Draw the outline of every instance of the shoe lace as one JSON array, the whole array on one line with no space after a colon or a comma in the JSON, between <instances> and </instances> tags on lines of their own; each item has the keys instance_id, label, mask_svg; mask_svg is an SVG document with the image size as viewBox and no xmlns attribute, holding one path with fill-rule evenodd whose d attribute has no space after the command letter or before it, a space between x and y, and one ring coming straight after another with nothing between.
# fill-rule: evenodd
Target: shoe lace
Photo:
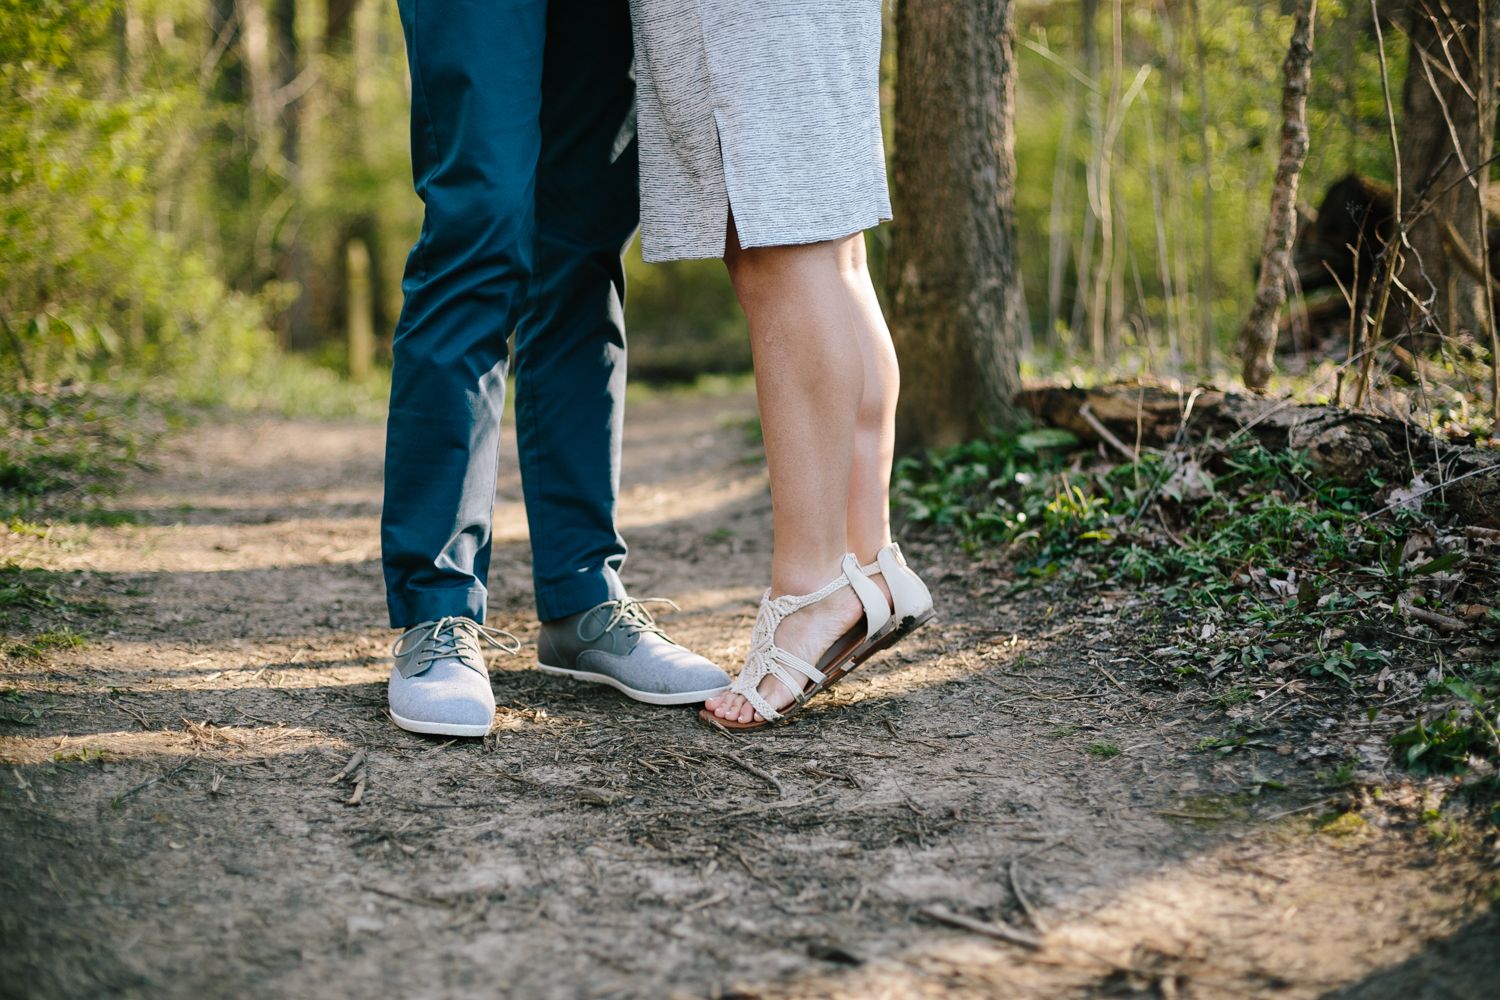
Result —
<instances>
[{"instance_id":1,"label":"shoe lace","mask_svg":"<svg viewBox=\"0 0 1500 1000\"><path fill-rule=\"evenodd\" d=\"M467 617L449 616L418 626L403 634L392 647L392 654L400 657L402 644L411 636L420 635L419 641L432 641L429 651L415 662L418 667L441 659L462 658L464 645L471 644L476 647L483 643L511 654L519 653L521 646L520 640L508 631L485 626ZM510 642L501 641L502 637Z\"/></svg>"},{"instance_id":2,"label":"shoe lace","mask_svg":"<svg viewBox=\"0 0 1500 1000\"><path fill-rule=\"evenodd\" d=\"M674 610L681 611L680 606L670 599L657 597L640 598L625 598L608 601L598 605L580 619L577 628L578 639L586 643L595 641L618 626L622 627L634 637L632 648L639 643L641 636L648 633L656 634L668 642L673 642L655 621L653 615L644 605L651 603L660 603L668 605ZM592 635L585 635L585 625L597 617L597 612L604 608L611 608L611 613L605 624Z\"/></svg>"}]
</instances>

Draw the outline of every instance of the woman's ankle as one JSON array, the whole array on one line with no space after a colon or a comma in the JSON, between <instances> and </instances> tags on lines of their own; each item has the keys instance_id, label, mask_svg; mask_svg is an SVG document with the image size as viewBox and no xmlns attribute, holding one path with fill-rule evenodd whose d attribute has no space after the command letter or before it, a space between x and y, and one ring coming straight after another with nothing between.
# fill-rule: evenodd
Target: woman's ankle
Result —
<instances>
[{"instance_id":1,"label":"woman's ankle","mask_svg":"<svg viewBox=\"0 0 1500 1000\"><path fill-rule=\"evenodd\" d=\"M772 599L784 596L801 596L816 593L842 574L842 555L836 558L826 563L822 561L795 564L783 567L774 566L770 585Z\"/></svg>"}]
</instances>

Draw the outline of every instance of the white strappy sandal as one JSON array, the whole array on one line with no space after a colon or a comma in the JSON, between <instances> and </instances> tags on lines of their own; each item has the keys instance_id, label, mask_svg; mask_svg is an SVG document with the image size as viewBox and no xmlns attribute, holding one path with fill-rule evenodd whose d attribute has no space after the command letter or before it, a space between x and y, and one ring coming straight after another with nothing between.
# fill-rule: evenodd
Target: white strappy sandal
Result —
<instances>
[{"instance_id":1,"label":"white strappy sandal","mask_svg":"<svg viewBox=\"0 0 1500 1000\"><path fill-rule=\"evenodd\" d=\"M918 576L907 567L898 547L894 544L881 549L875 562L861 568L853 554L845 554L839 576L812 594L771 599L769 589L763 596L745 663L729 691L743 696L761 718L747 723L719 718L705 708L699 716L709 723L736 730L759 729L792 718L813 697L832 686L868 658L898 641L934 616L931 595ZM775 632L785 618L846 588L852 588L864 607L863 619L831 645L814 665L775 645ZM794 703L781 712L773 708L757 690L766 675L774 675L794 696ZM895 612L869 576L883 575L891 592Z\"/></svg>"}]
</instances>

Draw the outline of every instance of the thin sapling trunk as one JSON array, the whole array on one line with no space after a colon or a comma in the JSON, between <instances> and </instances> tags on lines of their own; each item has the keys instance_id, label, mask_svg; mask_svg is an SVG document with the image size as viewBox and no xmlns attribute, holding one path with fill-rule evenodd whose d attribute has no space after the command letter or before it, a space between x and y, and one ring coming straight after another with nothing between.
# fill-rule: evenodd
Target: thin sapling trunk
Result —
<instances>
[{"instance_id":1,"label":"thin sapling trunk","mask_svg":"<svg viewBox=\"0 0 1500 1000\"><path fill-rule=\"evenodd\" d=\"M1286 287L1292 247L1296 232L1296 204L1300 175L1308 152L1309 138L1305 114L1312 56L1316 0L1299 0L1284 70L1285 81L1283 94L1280 157L1273 185L1268 223L1254 301L1243 331L1244 355L1242 376L1247 387L1263 391L1275 371L1274 356L1280 310L1286 300Z\"/></svg>"}]
</instances>

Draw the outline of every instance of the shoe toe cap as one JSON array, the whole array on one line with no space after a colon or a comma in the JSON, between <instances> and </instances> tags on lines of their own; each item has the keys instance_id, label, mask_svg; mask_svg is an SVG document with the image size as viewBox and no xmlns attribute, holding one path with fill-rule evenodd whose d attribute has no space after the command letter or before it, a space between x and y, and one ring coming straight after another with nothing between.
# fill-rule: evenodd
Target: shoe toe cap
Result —
<instances>
[{"instance_id":1,"label":"shoe toe cap","mask_svg":"<svg viewBox=\"0 0 1500 1000\"><path fill-rule=\"evenodd\" d=\"M495 699L487 678L464 666L446 669L440 663L431 670L411 678L404 678L393 669L388 691L390 707L393 714L408 720L447 725L476 726L488 725L495 713Z\"/></svg>"}]
</instances>

